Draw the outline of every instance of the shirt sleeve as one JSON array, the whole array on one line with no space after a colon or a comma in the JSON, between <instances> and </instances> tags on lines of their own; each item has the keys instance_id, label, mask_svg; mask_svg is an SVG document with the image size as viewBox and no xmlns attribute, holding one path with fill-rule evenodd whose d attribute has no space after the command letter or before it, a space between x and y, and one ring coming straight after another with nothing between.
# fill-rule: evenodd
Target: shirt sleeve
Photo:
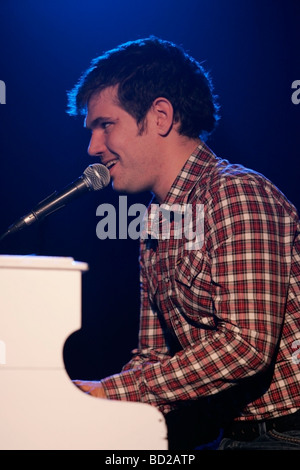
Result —
<instances>
[{"instance_id":1,"label":"shirt sleeve","mask_svg":"<svg viewBox=\"0 0 300 470\"><path fill-rule=\"evenodd\" d=\"M242 379L251 377L269 367L279 340L282 327L289 280L291 252L295 230L288 203L272 186L254 178L233 178L226 180L211 194L205 209L205 250L210 261L209 286L217 327L201 331L201 341L193 341L172 357L168 355L163 333L155 315L150 310L146 292L142 290L142 305L140 337L140 345L135 357L121 373L103 380L103 385L109 398L140 401L155 405L163 411L168 411L172 405L185 400L194 400L199 397L213 395L232 386ZM189 289L197 289L197 278ZM199 284L199 299L201 296L201 285Z\"/></svg>"},{"instance_id":2,"label":"shirt sleeve","mask_svg":"<svg viewBox=\"0 0 300 470\"><path fill-rule=\"evenodd\" d=\"M159 406L160 399L157 399L155 390L150 388L144 372L154 364L160 364L171 359L168 347L166 343L163 328L159 320L154 307L149 299L147 283L144 272L143 257L141 253L140 262L140 290L141 302L139 335L138 348L132 351L133 357L123 368L121 373L113 375L102 380L101 382L109 399L144 402L157 406L164 412L168 411L173 407L166 404Z\"/></svg>"}]
</instances>

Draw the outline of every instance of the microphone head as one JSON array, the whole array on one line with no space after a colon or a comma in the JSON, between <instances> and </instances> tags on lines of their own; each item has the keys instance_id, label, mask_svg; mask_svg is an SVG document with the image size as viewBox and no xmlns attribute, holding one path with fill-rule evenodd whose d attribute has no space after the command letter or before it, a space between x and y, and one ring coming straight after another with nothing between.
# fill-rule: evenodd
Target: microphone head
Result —
<instances>
[{"instance_id":1,"label":"microphone head","mask_svg":"<svg viewBox=\"0 0 300 470\"><path fill-rule=\"evenodd\" d=\"M108 185L110 181L110 175L109 171L104 165L100 164L92 164L94 165L89 165L85 170L83 174L87 182L90 189L93 190L98 190L102 189Z\"/></svg>"}]
</instances>

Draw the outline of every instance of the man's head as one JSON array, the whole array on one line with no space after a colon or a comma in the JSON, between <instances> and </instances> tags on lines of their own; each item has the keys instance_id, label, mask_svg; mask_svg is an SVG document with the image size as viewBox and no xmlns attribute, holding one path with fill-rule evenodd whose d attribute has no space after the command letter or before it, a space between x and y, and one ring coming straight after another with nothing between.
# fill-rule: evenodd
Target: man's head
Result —
<instances>
[{"instance_id":1,"label":"man's head","mask_svg":"<svg viewBox=\"0 0 300 470\"><path fill-rule=\"evenodd\" d=\"M116 87L119 105L136 120L141 132L143 132L143 127L146 116L156 98L165 97L173 105L174 123L179 123L178 130L179 134L195 140L198 136L203 139L214 130L218 117L218 108L208 75L199 63L174 44L154 37L125 43L93 60L91 66L83 75L76 86L69 94L69 115L76 115L81 114L86 115L88 102L93 95L100 92L109 87Z\"/></svg>"}]
</instances>

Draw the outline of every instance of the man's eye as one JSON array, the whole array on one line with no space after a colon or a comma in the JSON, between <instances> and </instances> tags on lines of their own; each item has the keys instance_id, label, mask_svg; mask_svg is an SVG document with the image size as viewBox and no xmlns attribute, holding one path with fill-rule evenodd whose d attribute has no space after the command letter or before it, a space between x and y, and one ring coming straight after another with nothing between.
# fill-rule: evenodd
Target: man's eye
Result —
<instances>
[{"instance_id":1,"label":"man's eye","mask_svg":"<svg viewBox=\"0 0 300 470\"><path fill-rule=\"evenodd\" d=\"M111 124L111 122L103 122L102 124L102 128L105 129L107 129Z\"/></svg>"}]
</instances>

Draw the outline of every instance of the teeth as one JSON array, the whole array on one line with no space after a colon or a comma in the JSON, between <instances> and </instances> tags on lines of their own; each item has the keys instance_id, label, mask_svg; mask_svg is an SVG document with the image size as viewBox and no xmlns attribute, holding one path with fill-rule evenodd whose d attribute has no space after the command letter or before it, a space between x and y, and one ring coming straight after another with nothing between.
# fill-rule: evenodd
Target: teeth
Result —
<instances>
[{"instance_id":1,"label":"teeth","mask_svg":"<svg viewBox=\"0 0 300 470\"><path fill-rule=\"evenodd\" d=\"M113 167L116 163L118 160L111 160L113 161L109 161L106 165L107 168L109 169Z\"/></svg>"}]
</instances>

